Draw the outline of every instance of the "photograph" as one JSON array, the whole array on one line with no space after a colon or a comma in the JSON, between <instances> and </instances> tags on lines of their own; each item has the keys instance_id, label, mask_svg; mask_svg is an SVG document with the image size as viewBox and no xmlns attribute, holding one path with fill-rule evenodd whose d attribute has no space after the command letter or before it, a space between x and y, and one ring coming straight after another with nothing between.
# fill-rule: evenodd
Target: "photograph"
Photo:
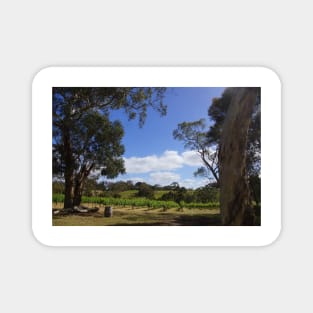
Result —
<instances>
[{"instance_id":1,"label":"photograph","mask_svg":"<svg viewBox=\"0 0 313 313\"><path fill-rule=\"evenodd\" d=\"M53 227L64 226L261 226L261 87L182 87L100 87L79 87L53 86L51 90L52 104L52 221Z\"/></svg>"}]
</instances>

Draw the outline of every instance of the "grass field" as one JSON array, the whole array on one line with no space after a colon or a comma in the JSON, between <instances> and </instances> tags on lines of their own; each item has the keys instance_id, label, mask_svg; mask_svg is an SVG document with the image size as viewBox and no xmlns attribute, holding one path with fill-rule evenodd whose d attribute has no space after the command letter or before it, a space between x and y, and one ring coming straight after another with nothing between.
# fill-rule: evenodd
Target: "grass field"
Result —
<instances>
[{"instance_id":1,"label":"grass field","mask_svg":"<svg viewBox=\"0 0 313 313\"><path fill-rule=\"evenodd\" d=\"M126 190L128 191L124 191L117 193L122 197L120 198L127 199L131 199L138 198L137 196L138 190ZM166 190L155 190L154 193L154 197L156 200L160 199L163 195L168 193L170 191Z\"/></svg>"},{"instance_id":2,"label":"grass field","mask_svg":"<svg viewBox=\"0 0 313 313\"><path fill-rule=\"evenodd\" d=\"M53 216L53 226L211 226L218 226L220 223L220 216L218 208L203 209L178 209L176 208L164 209L157 208L157 209L141 207L125 207L113 206L113 217L104 217L104 206L101 206L99 211L96 213L84 213L72 215L60 216Z\"/></svg>"}]
</instances>

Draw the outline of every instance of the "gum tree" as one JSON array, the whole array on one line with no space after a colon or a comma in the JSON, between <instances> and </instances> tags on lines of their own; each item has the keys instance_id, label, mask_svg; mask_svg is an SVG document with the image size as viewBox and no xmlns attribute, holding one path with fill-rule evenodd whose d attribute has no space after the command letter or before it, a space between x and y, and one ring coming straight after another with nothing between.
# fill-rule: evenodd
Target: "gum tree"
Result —
<instances>
[{"instance_id":1,"label":"gum tree","mask_svg":"<svg viewBox=\"0 0 313 313\"><path fill-rule=\"evenodd\" d=\"M213 178L215 183L219 186L218 160L216 148L216 145L210 145L206 123L204 118L196 121L190 122L183 122L178 124L177 128L173 131L173 135L174 139L184 142L184 148L196 151L201 159L204 166L199 167L194 174L196 176L203 176L209 179Z\"/></svg>"},{"instance_id":2,"label":"gum tree","mask_svg":"<svg viewBox=\"0 0 313 313\"><path fill-rule=\"evenodd\" d=\"M222 225L254 225L254 220L247 171L247 165L249 130L253 114L254 108L257 103L260 92L260 88L229 88L228 92L230 93L231 99L225 118L224 122L221 129L219 155L220 185L220 202L222 221Z\"/></svg>"},{"instance_id":3,"label":"gum tree","mask_svg":"<svg viewBox=\"0 0 313 313\"><path fill-rule=\"evenodd\" d=\"M234 192L239 188L245 189L247 184L247 195L243 197L247 202L243 207L251 207L251 194L255 203L260 204L260 167L261 137L260 88L226 88L221 96L213 99L208 111L208 115L211 122L210 128L206 128L206 123L204 119L192 122L183 122L179 124L173 133L174 138L183 142L185 148L197 151L201 158L203 165L194 174L206 177L210 180L214 179L214 186L223 189L221 193L221 203L224 216L224 224L240 223L234 220L231 213L231 205L234 205L234 217L237 213L236 205L227 203L231 197L228 191ZM235 179L238 184L236 188L231 186L233 178L229 178L233 171L234 176L239 174L243 175L239 185L239 180ZM251 102L246 102L244 94L239 100L239 93L249 93L254 92ZM224 170L222 178L221 176L220 169L222 163ZM247 217L248 209L242 209ZM243 223L242 216L237 218ZM223 145L223 152L219 152ZM240 153L238 150L238 145L240 145ZM228 159L229 165L225 165ZM234 112L235 107L238 111ZM228 144L231 139L233 142Z\"/></svg>"},{"instance_id":4,"label":"gum tree","mask_svg":"<svg viewBox=\"0 0 313 313\"><path fill-rule=\"evenodd\" d=\"M116 88L98 87L94 88L78 87L54 87L52 91L53 103L53 175L61 176L65 184L65 191L64 208L71 208L80 204L83 187L89 175L96 172L108 178L113 178L125 171L123 159L124 148L121 142L124 132L120 121L110 121L110 113L114 110L123 110L130 120L138 117L139 127L144 124L149 106L156 110L162 115L166 115L166 107L163 103L165 88L151 88L147 87L137 88Z\"/></svg>"}]
</instances>

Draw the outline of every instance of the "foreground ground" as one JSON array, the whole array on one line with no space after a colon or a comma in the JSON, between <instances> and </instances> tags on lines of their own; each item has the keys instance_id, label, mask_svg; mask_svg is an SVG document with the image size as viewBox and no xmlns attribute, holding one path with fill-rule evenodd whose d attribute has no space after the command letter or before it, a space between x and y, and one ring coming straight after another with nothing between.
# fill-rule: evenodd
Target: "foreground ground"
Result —
<instances>
[{"instance_id":1,"label":"foreground ground","mask_svg":"<svg viewBox=\"0 0 313 313\"><path fill-rule=\"evenodd\" d=\"M218 208L206 209L154 209L149 208L117 207L113 208L113 217L104 217L104 208L102 205L98 212L89 214L85 213L65 216L53 216L53 226L211 226L218 226L220 223L220 216Z\"/></svg>"}]
</instances>

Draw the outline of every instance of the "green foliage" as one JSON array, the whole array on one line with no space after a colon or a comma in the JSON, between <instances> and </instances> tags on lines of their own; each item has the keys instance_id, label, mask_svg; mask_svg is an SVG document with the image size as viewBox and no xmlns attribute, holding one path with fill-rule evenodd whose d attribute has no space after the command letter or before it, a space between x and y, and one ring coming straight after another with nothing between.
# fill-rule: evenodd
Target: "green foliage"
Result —
<instances>
[{"instance_id":1,"label":"green foliage","mask_svg":"<svg viewBox=\"0 0 313 313\"><path fill-rule=\"evenodd\" d=\"M154 189L149 185L145 183L141 183L138 187L138 191L137 196L140 197L144 197L149 199L153 199L154 197Z\"/></svg>"},{"instance_id":2,"label":"green foliage","mask_svg":"<svg viewBox=\"0 0 313 313\"><path fill-rule=\"evenodd\" d=\"M260 172L260 164L261 142L261 122L260 101L260 97L258 97L254 110L248 133L247 152L247 157L246 162L248 175L258 175ZM220 142L221 133L225 118L229 107L231 103L234 91L237 88L226 88L221 97L213 99L211 105L208 110L208 115L211 121L213 122L207 133L207 139L209 145L214 145L219 146Z\"/></svg>"},{"instance_id":3,"label":"green foliage","mask_svg":"<svg viewBox=\"0 0 313 313\"><path fill-rule=\"evenodd\" d=\"M102 186L97 183L97 179L95 178L87 178L84 185L83 195L89 196L93 196L96 191L99 190L101 193L101 188Z\"/></svg>"},{"instance_id":4,"label":"green foliage","mask_svg":"<svg viewBox=\"0 0 313 313\"><path fill-rule=\"evenodd\" d=\"M108 190L106 191L110 191L118 193L125 191L130 190L134 188L132 182L128 181L129 182L119 181L117 182L113 182L108 184L106 189Z\"/></svg>"},{"instance_id":5,"label":"green foliage","mask_svg":"<svg viewBox=\"0 0 313 313\"><path fill-rule=\"evenodd\" d=\"M64 182L60 181L53 181L52 186L53 194L62 194L64 193L65 185L64 187Z\"/></svg>"},{"instance_id":6,"label":"green foliage","mask_svg":"<svg viewBox=\"0 0 313 313\"><path fill-rule=\"evenodd\" d=\"M201 176L206 177L209 179L214 178L217 183L219 181L218 172L218 166L217 164L218 160L217 156L216 147L209 144L205 119L201 119L193 122L181 122L173 132L173 138L183 142L184 148L196 151L199 155L202 161L204 166L200 167L194 174L196 176Z\"/></svg>"},{"instance_id":7,"label":"green foliage","mask_svg":"<svg viewBox=\"0 0 313 313\"><path fill-rule=\"evenodd\" d=\"M137 195L138 191L133 189L129 190L123 191L118 194L120 194L122 198L129 199L135 198Z\"/></svg>"},{"instance_id":8,"label":"green foliage","mask_svg":"<svg viewBox=\"0 0 313 313\"><path fill-rule=\"evenodd\" d=\"M205 119L201 119L196 121L190 122L185 121L179 124L173 132L173 138L183 142L185 149L197 151L203 162L203 166L197 169L194 175L208 178L212 182L212 175L215 181L215 182L219 184L219 172L218 155L221 133L226 114L231 103L235 88L226 88L221 97L213 99L208 111L208 116L212 123L209 129L206 125ZM258 97L254 110L254 111L248 134L247 155L246 162L248 175L258 175L260 172L260 159L261 143L260 138L261 132L260 128L261 124L260 103L260 97Z\"/></svg>"},{"instance_id":9,"label":"green foliage","mask_svg":"<svg viewBox=\"0 0 313 313\"><path fill-rule=\"evenodd\" d=\"M167 209L183 207L191 209L195 208L199 209L218 208L219 204L218 202L200 203L187 203L181 202L180 204L174 201L153 200L142 198L143 199L138 198L130 199L121 198L117 198L109 197L111 198L94 197L90 197L82 196L82 203L91 203L95 205L102 205L106 206L106 205L130 207L147 207L150 209L160 209L158 208ZM64 194L54 194L52 199L53 203L63 203L64 199Z\"/></svg>"},{"instance_id":10,"label":"green foliage","mask_svg":"<svg viewBox=\"0 0 313 313\"><path fill-rule=\"evenodd\" d=\"M200 203L193 203L195 202L191 203L185 204L185 207L191 209L195 208L200 209L208 209L219 208L219 202Z\"/></svg>"},{"instance_id":11,"label":"green foliage","mask_svg":"<svg viewBox=\"0 0 313 313\"><path fill-rule=\"evenodd\" d=\"M162 201L163 204L168 201L175 202L180 206L184 206L190 203L200 203L204 204L209 203L214 203L219 201L219 190L215 185L210 185L192 190L188 190L185 188L180 186L176 183L163 187L159 186L158 189L164 189L162 190L154 190L154 186L144 183L136 183L137 189L123 190L125 187L134 188L133 184L129 182L121 182L111 183L108 186L106 191L101 191L101 187L104 183L99 183L92 179L88 179L85 188L83 199L110 198L120 198L128 200L155 200ZM54 199L62 199L65 197L57 194L60 192L54 192ZM257 183L251 180L250 183L256 184ZM151 208L150 202L143 202L148 203ZM123 191L117 191L122 189ZM61 202L60 200L55 202Z\"/></svg>"},{"instance_id":12,"label":"green foliage","mask_svg":"<svg viewBox=\"0 0 313 313\"><path fill-rule=\"evenodd\" d=\"M198 151L200 147L207 147L206 124L205 119L201 119L193 122L183 122L179 124L178 124L177 128L173 131L173 138L183 142L186 149L194 150Z\"/></svg>"},{"instance_id":13,"label":"green foliage","mask_svg":"<svg viewBox=\"0 0 313 313\"><path fill-rule=\"evenodd\" d=\"M208 110L208 115L209 117L213 122L207 134L207 138L210 145L215 144L213 145L219 144L220 140L222 126L224 122L228 108L230 104L232 97L232 89L230 88L226 88L221 97L213 99L211 104Z\"/></svg>"},{"instance_id":14,"label":"green foliage","mask_svg":"<svg viewBox=\"0 0 313 313\"><path fill-rule=\"evenodd\" d=\"M218 202L219 200L219 189L209 185L207 186L201 187L194 191L194 201L203 203L212 202Z\"/></svg>"},{"instance_id":15,"label":"green foliage","mask_svg":"<svg viewBox=\"0 0 313 313\"><path fill-rule=\"evenodd\" d=\"M175 187L175 189L170 191L169 192L162 195L161 199L167 201L169 200L174 201L178 203L180 203L185 200L185 195L186 197L187 192L186 188L183 187L179 187L178 183Z\"/></svg>"},{"instance_id":16,"label":"green foliage","mask_svg":"<svg viewBox=\"0 0 313 313\"><path fill-rule=\"evenodd\" d=\"M61 173L65 170L67 157L71 157L71 166L75 172L80 172L83 168L89 168L92 164L92 170L101 169L101 174L106 176L112 178L125 171L124 166L124 162L121 157L124 152L124 146L120 143L124 133L121 123L119 121L111 122L108 117L97 112L91 111L85 111L79 119L75 120L70 119L67 123L69 127L67 132L70 142L68 147L63 144L65 134L60 134L54 138L54 173Z\"/></svg>"},{"instance_id":17,"label":"green foliage","mask_svg":"<svg viewBox=\"0 0 313 313\"><path fill-rule=\"evenodd\" d=\"M175 201L175 192L171 191L170 191L166 193L165 193L161 196L161 200L164 201Z\"/></svg>"},{"instance_id":18,"label":"green foliage","mask_svg":"<svg viewBox=\"0 0 313 313\"><path fill-rule=\"evenodd\" d=\"M167 190L155 190L154 192L154 196L156 200L161 200L162 196L168 192Z\"/></svg>"},{"instance_id":19,"label":"green foliage","mask_svg":"<svg viewBox=\"0 0 313 313\"><path fill-rule=\"evenodd\" d=\"M54 203L63 203L64 199L64 194L53 194L52 201Z\"/></svg>"},{"instance_id":20,"label":"green foliage","mask_svg":"<svg viewBox=\"0 0 313 313\"><path fill-rule=\"evenodd\" d=\"M145 123L148 106L159 112L161 116L166 115L167 108L163 101L164 95L166 88L160 87L156 88L148 87L93 87L89 88L85 87L54 87L53 90L54 97L56 101L54 101L54 112L57 116L56 117L60 116L60 105L63 105L65 100L67 106L64 112L70 114L71 118L76 120L79 119L84 112L96 111L105 115L109 115L111 110L124 110L130 120L138 118L140 127Z\"/></svg>"},{"instance_id":21,"label":"green foliage","mask_svg":"<svg viewBox=\"0 0 313 313\"><path fill-rule=\"evenodd\" d=\"M196 190L190 191L186 190L184 187L180 187L175 190L172 190L162 195L161 200L166 201L174 201L178 203L209 203L214 202L214 203L219 201L219 189L210 185L207 186L198 188Z\"/></svg>"},{"instance_id":22,"label":"green foliage","mask_svg":"<svg viewBox=\"0 0 313 313\"><path fill-rule=\"evenodd\" d=\"M130 119L138 118L140 127L145 123L148 107L152 107L162 115L166 115L166 107L163 103L163 99L166 88L137 87L133 88L105 88L97 87L93 88L75 87L53 87L53 174L63 175L65 180L65 206L71 207L80 202L83 186L88 176L97 169L102 176L113 178L119 174L125 172L123 156L124 148L121 142L124 132L120 121L110 121L110 111L115 110L124 110ZM74 190L74 198L72 199L72 190Z\"/></svg>"}]
</instances>

